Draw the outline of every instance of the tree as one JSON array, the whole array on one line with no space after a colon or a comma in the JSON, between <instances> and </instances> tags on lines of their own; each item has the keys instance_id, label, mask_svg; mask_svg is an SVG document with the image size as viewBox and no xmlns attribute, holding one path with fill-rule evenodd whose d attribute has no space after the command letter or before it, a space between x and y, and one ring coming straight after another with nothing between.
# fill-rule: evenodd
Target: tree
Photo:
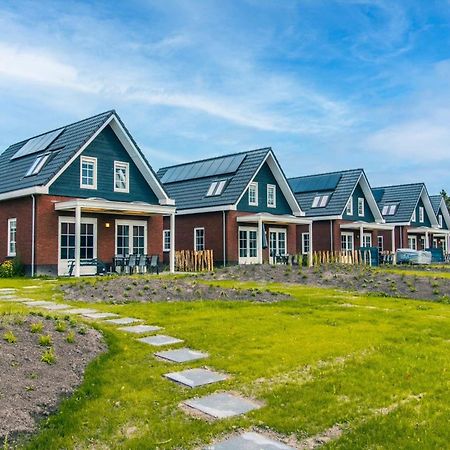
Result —
<instances>
[{"instance_id":1,"label":"tree","mask_svg":"<svg viewBox=\"0 0 450 450\"><path fill-rule=\"evenodd\" d=\"M447 206L447 208L449 208L450 210L450 198L444 189L442 189L440 193L440 194L444 199Z\"/></svg>"}]
</instances>

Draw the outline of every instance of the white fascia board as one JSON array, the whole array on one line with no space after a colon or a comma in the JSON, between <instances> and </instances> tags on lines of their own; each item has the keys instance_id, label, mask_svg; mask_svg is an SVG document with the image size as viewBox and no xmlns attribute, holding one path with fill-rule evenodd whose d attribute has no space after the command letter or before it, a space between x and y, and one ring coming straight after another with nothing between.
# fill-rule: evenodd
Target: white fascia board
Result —
<instances>
[{"instance_id":1,"label":"white fascia board","mask_svg":"<svg viewBox=\"0 0 450 450\"><path fill-rule=\"evenodd\" d=\"M35 187L26 188L18 190L8 192L0 194L0 201L8 200L10 199L28 196L33 195L44 194L48 194L48 188L44 186L33 186Z\"/></svg>"},{"instance_id":2,"label":"white fascia board","mask_svg":"<svg viewBox=\"0 0 450 450\"><path fill-rule=\"evenodd\" d=\"M427 191L425 186L424 186L421 193L421 197L426 211L430 220L431 224L433 228L439 228L439 224L430 199Z\"/></svg>"},{"instance_id":3,"label":"white fascia board","mask_svg":"<svg viewBox=\"0 0 450 450\"><path fill-rule=\"evenodd\" d=\"M450 229L450 214L445 201L443 197L441 197L440 207L439 208L441 211L443 215L443 217L448 228Z\"/></svg>"},{"instance_id":4,"label":"white fascia board","mask_svg":"<svg viewBox=\"0 0 450 450\"><path fill-rule=\"evenodd\" d=\"M313 222L317 221L334 220L341 220L344 218L340 215L336 215L332 216L306 216L306 218L312 220Z\"/></svg>"},{"instance_id":5,"label":"white fascia board","mask_svg":"<svg viewBox=\"0 0 450 450\"><path fill-rule=\"evenodd\" d=\"M177 210L176 215L182 215L199 214L213 212L230 211L234 211L237 209L236 205L223 205L221 206L211 207L195 208L191 209Z\"/></svg>"}]
</instances>

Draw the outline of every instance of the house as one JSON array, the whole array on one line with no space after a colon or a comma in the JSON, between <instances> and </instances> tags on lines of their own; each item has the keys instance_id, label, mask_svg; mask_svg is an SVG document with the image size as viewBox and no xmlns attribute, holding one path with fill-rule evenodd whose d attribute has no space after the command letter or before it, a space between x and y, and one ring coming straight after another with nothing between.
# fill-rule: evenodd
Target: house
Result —
<instances>
[{"instance_id":1,"label":"house","mask_svg":"<svg viewBox=\"0 0 450 450\"><path fill-rule=\"evenodd\" d=\"M430 247L433 235L439 229L438 222L431 201L424 183L409 184L379 187L373 188L374 196L386 222L395 227L395 248L406 248L422 250Z\"/></svg>"},{"instance_id":2,"label":"house","mask_svg":"<svg viewBox=\"0 0 450 450\"><path fill-rule=\"evenodd\" d=\"M328 173L296 177L288 180L298 202L307 217L313 221L313 246L315 251L353 251L360 247L368 247L377 246L382 250L391 250L390 242L384 238L384 233L393 233L393 227L386 224L377 205L367 178L363 169L355 169ZM303 226L298 226L299 244L298 251L304 253L309 251L311 238L307 229Z\"/></svg>"},{"instance_id":3,"label":"house","mask_svg":"<svg viewBox=\"0 0 450 450\"><path fill-rule=\"evenodd\" d=\"M295 254L297 246L296 225L302 224L308 227L312 221L305 219L286 178L271 148L263 148L255 150L196 161L160 169L158 173L158 177L171 198L175 199L177 205L175 246L177 250L200 250L213 249L215 264L248 264L269 261L269 256ZM164 232L164 241L169 242L170 232L166 221Z\"/></svg>"},{"instance_id":4,"label":"house","mask_svg":"<svg viewBox=\"0 0 450 450\"><path fill-rule=\"evenodd\" d=\"M71 266L75 275L96 273L92 263L95 258L111 263L115 255L148 254L162 254L161 236L163 227L163 216L168 216L173 230L175 210L174 201L169 197L132 137L115 111L109 111L13 144L0 155L0 261L10 258L18 257L25 267L27 273L34 275L66 275ZM174 270L174 249L171 241L171 266Z\"/></svg>"},{"instance_id":5,"label":"house","mask_svg":"<svg viewBox=\"0 0 450 450\"><path fill-rule=\"evenodd\" d=\"M438 247L443 248L444 252L447 253L449 252L450 224L450 214L447 205L446 201L442 195L434 195L430 197L433 208L435 214L438 220L439 230L433 234L433 247L438 248Z\"/></svg>"}]
</instances>

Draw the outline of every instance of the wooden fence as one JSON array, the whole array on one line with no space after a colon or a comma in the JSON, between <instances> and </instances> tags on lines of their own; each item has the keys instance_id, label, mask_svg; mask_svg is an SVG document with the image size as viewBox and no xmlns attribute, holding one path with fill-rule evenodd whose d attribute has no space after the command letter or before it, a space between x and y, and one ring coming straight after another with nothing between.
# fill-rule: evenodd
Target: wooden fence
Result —
<instances>
[{"instance_id":1,"label":"wooden fence","mask_svg":"<svg viewBox=\"0 0 450 450\"><path fill-rule=\"evenodd\" d=\"M196 251L190 250L183 250L175 252L175 263L176 271L185 272L194 272L213 271L214 267L213 250Z\"/></svg>"},{"instance_id":2,"label":"wooden fence","mask_svg":"<svg viewBox=\"0 0 450 450\"><path fill-rule=\"evenodd\" d=\"M362 265L371 265L371 256L370 251L354 250L356 251L323 251L313 252L313 256L312 261L314 266L324 264L328 264L337 263L341 264Z\"/></svg>"}]
</instances>

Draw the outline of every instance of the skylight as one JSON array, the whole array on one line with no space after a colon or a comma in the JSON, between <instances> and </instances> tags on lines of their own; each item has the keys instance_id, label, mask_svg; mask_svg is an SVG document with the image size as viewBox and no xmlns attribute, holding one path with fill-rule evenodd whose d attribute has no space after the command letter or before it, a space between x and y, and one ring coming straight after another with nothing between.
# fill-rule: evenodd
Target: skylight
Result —
<instances>
[{"instance_id":1,"label":"skylight","mask_svg":"<svg viewBox=\"0 0 450 450\"><path fill-rule=\"evenodd\" d=\"M216 181L212 182L210 186L206 195L207 196L217 196L221 195L224 189L227 182L227 180L218 180L220 181Z\"/></svg>"},{"instance_id":2,"label":"skylight","mask_svg":"<svg viewBox=\"0 0 450 450\"><path fill-rule=\"evenodd\" d=\"M383 206L382 213L383 216L390 216L395 215L397 210L398 204L387 204Z\"/></svg>"},{"instance_id":3,"label":"skylight","mask_svg":"<svg viewBox=\"0 0 450 450\"><path fill-rule=\"evenodd\" d=\"M25 176L30 176L38 174L42 169L48 160L51 154L52 153L45 153L45 154L38 156L30 167Z\"/></svg>"},{"instance_id":4,"label":"skylight","mask_svg":"<svg viewBox=\"0 0 450 450\"><path fill-rule=\"evenodd\" d=\"M328 203L330 198L330 194L325 194L321 195L316 195L313 200L312 207L313 208L321 208L326 207Z\"/></svg>"}]
</instances>

